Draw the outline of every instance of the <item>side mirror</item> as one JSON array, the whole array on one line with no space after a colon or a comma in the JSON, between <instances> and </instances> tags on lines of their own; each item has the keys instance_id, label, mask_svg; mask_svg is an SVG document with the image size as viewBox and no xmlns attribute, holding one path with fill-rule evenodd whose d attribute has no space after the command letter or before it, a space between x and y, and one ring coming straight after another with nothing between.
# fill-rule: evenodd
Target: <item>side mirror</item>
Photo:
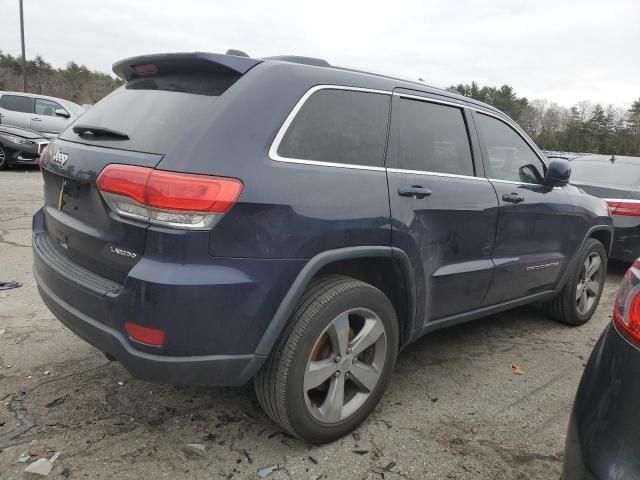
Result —
<instances>
[{"instance_id":1,"label":"side mirror","mask_svg":"<svg viewBox=\"0 0 640 480\"><path fill-rule=\"evenodd\" d=\"M552 158L548 164L544 180L544 185L551 187L560 187L566 185L569 181L571 170L570 162L564 159Z\"/></svg>"},{"instance_id":2,"label":"side mirror","mask_svg":"<svg viewBox=\"0 0 640 480\"><path fill-rule=\"evenodd\" d=\"M69 118L70 118L70 115L66 110L62 109L56 109L55 111L55 115L60 117Z\"/></svg>"}]
</instances>

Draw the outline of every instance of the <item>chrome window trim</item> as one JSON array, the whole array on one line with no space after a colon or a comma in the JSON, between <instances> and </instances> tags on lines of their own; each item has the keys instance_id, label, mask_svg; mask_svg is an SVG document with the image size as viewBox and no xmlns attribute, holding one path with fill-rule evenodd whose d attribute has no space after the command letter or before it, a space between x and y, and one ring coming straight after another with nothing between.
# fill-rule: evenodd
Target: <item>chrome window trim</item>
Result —
<instances>
[{"instance_id":1,"label":"chrome window trim","mask_svg":"<svg viewBox=\"0 0 640 480\"><path fill-rule=\"evenodd\" d=\"M462 175L458 174L454 174L439 172L426 171L405 169L393 168L386 168L387 172L392 173L414 174L417 175L433 176L453 178L469 179L483 181L490 181L485 177Z\"/></svg>"},{"instance_id":2,"label":"chrome window trim","mask_svg":"<svg viewBox=\"0 0 640 480\"><path fill-rule=\"evenodd\" d=\"M456 107L463 110L469 106L461 103L455 103L434 98L430 97L425 97L417 95L407 94L399 92L393 92L393 96L408 99L422 101L430 103L435 103L450 106Z\"/></svg>"},{"instance_id":3,"label":"chrome window trim","mask_svg":"<svg viewBox=\"0 0 640 480\"><path fill-rule=\"evenodd\" d=\"M548 167L548 163L538 151L537 147L528 139L523 136L516 125L507 119L500 116L484 110L473 107L468 107L472 110L481 114L489 116L494 118L500 121L510 127L531 149L534 153L544 165L546 167Z\"/></svg>"},{"instance_id":4,"label":"chrome window trim","mask_svg":"<svg viewBox=\"0 0 640 480\"><path fill-rule=\"evenodd\" d=\"M490 178L487 179L491 182L507 184L530 186L544 187L546 185L538 183L521 182L506 180ZM553 187L554 190L560 190L564 187Z\"/></svg>"},{"instance_id":5,"label":"chrome window trim","mask_svg":"<svg viewBox=\"0 0 640 480\"><path fill-rule=\"evenodd\" d=\"M390 96L394 93L390 91L346 86L324 84L312 87L304 94L291 111L278 131L269 149L268 155L271 160L280 162L300 164L364 170L377 171L385 171L385 166L374 166L338 163L279 156L278 149L282 140L288 129L302 107L313 94L321 90L337 90L361 92L386 95Z\"/></svg>"}]
</instances>

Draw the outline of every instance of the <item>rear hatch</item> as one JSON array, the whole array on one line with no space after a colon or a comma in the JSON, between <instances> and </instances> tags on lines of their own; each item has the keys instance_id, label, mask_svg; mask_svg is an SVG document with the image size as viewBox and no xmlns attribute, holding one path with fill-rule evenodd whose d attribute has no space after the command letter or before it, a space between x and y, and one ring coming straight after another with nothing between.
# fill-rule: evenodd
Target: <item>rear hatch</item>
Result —
<instances>
[{"instance_id":1,"label":"rear hatch","mask_svg":"<svg viewBox=\"0 0 640 480\"><path fill-rule=\"evenodd\" d=\"M114 72L129 82L100 101L54 141L43 157L42 170L44 180L45 214L48 234L39 240L47 242L46 248L97 274L119 283L123 282L129 271L143 255L148 222L120 217L109 207L96 185L96 180L107 165L116 164L153 168L169 153L173 154L203 135L202 128L203 120L215 109L216 99L235 83L243 74L259 62L253 59L223 55L195 53L156 55L128 59L114 65Z\"/></svg>"}]
</instances>

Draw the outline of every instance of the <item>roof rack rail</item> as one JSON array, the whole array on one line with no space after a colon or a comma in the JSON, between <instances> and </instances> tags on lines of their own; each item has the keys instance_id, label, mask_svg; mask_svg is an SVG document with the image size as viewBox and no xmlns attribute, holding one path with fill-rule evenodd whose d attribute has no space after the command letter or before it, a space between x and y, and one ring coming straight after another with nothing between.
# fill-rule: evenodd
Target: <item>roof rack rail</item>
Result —
<instances>
[{"instance_id":1,"label":"roof rack rail","mask_svg":"<svg viewBox=\"0 0 640 480\"><path fill-rule=\"evenodd\" d=\"M265 60L273 60L284 61L314 66L327 67L332 67L326 60L317 58L301 56L289 55L282 55L280 56L274 56L262 58Z\"/></svg>"}]
</instances>

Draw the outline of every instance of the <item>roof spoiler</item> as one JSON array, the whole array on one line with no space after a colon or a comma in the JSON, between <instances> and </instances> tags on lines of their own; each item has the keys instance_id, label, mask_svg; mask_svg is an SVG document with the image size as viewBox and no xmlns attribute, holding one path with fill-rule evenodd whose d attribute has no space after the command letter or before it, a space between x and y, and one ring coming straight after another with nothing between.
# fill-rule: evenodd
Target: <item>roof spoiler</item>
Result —
<instances>
[{"instance_id":1,"label":"roof spoiler","mask_svg":"<svg viewBox=\"0 0 640 480\"><path fill-rule=\"evenodd\" d=\"M199 52L191 53L176 53L144 55L125 59L113 64L112 69L117 76L127 81L143 76L175 72L204 72L234 74L242 75L250 69L261 62L261 60L241 56Z\"/></svg>"}]
</instances>

